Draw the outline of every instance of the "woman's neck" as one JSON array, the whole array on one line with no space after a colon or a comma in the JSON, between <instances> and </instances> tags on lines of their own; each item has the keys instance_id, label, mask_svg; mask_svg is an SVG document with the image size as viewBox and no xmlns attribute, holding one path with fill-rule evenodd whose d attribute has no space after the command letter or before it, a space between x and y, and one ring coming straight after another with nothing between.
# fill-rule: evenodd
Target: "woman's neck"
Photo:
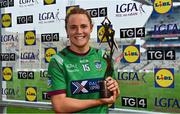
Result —
<instances>
[{"instance_id":1,"label":"woman's neck","mask_svg":"<svg viewBox=\"0 0 180 114\"><path fill-rule=\"evenodd\" d=\"M69 49L74 52L78 54L83 54L83 55L89 52L90 49L89 45L88 47L80 48L74 48L71 46L70 45Z\"/></svg>"}]
</instances>

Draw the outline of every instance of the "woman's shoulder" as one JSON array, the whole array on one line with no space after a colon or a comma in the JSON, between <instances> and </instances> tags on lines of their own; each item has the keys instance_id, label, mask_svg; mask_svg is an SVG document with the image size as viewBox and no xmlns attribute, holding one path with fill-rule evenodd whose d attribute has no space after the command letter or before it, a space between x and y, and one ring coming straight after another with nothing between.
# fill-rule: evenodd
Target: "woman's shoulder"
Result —
<instances>
[{"instance_id":1,"label":"woman's shoulder","mask_svg":"<svg viewBox=\"0 0 180 114\"><path fill-rule=\"evenodd\" d=\"M106 50L101 48L96 48L92 47L93 52L94 51L99 55L103 56L106 52Z\"/></svg>"},{"instance_id":2,"label":"woman's shoulder","mask_svg":"<svg viewBox=\"0 0 180 114\"><path fill-rule=\"evenodd\" d=\"M57 61L57 62L62 64L64 60L64 59L63 55L64 57L66 53L66 48L63 49L59 51L55 54L51 56L51 61Z\"/></svg>"}]
</instances>

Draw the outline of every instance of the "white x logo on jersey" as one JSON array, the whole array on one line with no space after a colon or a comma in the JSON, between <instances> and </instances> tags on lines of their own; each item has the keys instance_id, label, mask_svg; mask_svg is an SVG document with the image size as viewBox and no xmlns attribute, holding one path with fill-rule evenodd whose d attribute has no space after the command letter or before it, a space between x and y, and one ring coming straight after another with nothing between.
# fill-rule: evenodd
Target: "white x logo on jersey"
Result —
<instances>
[{"instance_id":1,"label":"white x logo on jersey","mask_svg":"<svg viewBox=\"0 0 180 114\"><path fill-rule=\"evenodd\" d=\"M88 81L82 81L81 84L78 82L72 82L72 83L76 88L74 92L73 93L73 94L81 92L86 93L89 91L84 87Z\"/></svg>"}]
</instances>

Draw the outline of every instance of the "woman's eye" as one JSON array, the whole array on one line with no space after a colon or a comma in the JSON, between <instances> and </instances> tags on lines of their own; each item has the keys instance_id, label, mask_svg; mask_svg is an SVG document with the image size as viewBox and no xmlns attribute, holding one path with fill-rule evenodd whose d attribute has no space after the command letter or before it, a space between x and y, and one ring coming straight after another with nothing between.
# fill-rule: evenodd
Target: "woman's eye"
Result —
<instances>
[{"instance_id":1,"label":"woman's eye","mask_svg":"<svg viewBox=\"0 0 180 114\"><path fill-rule=\"evenodd\" d=\"M88 26L86 25L82 25L81 28L86 28Z\"/></svg>"},{"instance_id":2,"label":"woman's eye","mask_svg":"<svg viewBox=\"0 0 180 114\"><path fill-rule=\"evenodd\" d=\"M75 26L71 26L70 29L75 29L76 27Z\"/></svg>"}]
</instances>

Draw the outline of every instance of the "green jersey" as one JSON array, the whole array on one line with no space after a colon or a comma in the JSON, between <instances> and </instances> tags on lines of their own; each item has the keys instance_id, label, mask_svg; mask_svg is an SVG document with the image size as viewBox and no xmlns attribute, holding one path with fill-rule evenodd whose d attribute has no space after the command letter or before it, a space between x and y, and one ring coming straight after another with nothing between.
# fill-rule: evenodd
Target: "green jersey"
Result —
<instances>
[{"instance_id":1,"label":"green jersey","mask_svg":"<svg viewBox=\"0 0 180 114\"><path fill-rule=\"evenodd\" d=\"M63 93L66 93L67 97L69 97L79 99L98 99L100 98L99 91L100 88L98 82L104 78L105 72L107 67L107 63L105 59L103 58L104 52L105 51L94 49L96 48L90 48L90 49L86 54L80 55L74 52L73 52L67 47L55 55L52 56L49 65L48 69L49 79L49 88L48 93L50 96ZM108 109L108 105L102 105L95 107L86 109L81 111L83 113L107 113Z\"/></svg>"}]
</instances>

